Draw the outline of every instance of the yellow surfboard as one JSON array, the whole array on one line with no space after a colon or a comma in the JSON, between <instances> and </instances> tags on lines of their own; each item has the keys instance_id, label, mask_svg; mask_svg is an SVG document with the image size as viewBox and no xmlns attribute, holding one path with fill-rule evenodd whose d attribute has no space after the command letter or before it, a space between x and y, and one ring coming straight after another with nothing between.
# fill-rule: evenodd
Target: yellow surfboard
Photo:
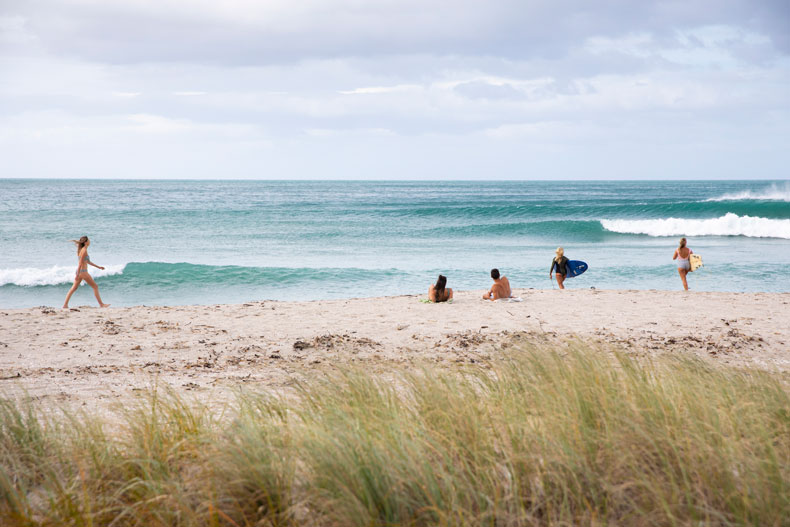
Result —
<instances>
[{"instance_id":1,"label":"yellow surfboard","mask_svg":"<svg viewBox=\"0 0 790 527\"><path fill-rule=\"evenodd\" d=\"M703 266L703 262L701 256L697 254L691 254L689 259L690 263L690 271L695 271Z\"/></svg>"}]
</instances>

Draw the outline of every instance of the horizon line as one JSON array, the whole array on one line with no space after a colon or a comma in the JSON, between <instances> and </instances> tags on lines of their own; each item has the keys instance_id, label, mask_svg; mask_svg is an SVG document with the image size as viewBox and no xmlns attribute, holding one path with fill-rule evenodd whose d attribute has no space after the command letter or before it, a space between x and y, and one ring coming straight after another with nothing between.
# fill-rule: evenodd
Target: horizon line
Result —
<instances>
[{"instance_id":1,"label":"horizon line","mask_svg":"<svg viewBox=\"0 0 790 527\"><path fill-rule=\"evenodd\" d=\"M726 178L680 179L659 179L655 178L635 179L593 179L571 178L547 179L362 179L279 179L257 178L160 178L130 177L120 178L80 177L0 177L0 181L194 181L217 182L225 181L232 182L366 182L370 183L383 182L392 182L415 183L420 182L443 183L460 183L464 182L477 183L496 182L500 183L513 182L707 182L711 181L722 182L790 182L790 177L783 179L748 179Z\"/></svg>"}]
</instances>

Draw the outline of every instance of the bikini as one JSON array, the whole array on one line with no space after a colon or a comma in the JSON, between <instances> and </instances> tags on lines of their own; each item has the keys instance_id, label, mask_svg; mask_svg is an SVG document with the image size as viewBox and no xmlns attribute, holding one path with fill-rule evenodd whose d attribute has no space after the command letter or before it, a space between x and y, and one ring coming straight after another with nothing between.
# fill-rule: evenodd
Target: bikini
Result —
<instances>
[{"instance_id":1,"label":"bikini","mask_svg":"<svg viewBox=\"0 0 790 527\"><path fill-rule=\"evenodd\" d=\"M88 254L86 250L85 265L85 267L84 268L79 270L79 273L88 272L88 264L91 262Z\"/></svg>"}]
</instances>

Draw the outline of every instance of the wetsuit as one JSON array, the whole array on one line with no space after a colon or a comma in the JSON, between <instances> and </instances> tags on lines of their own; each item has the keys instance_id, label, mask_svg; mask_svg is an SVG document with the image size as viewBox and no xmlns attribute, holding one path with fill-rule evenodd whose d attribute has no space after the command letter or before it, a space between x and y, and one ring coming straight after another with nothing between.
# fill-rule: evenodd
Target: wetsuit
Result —
<instances>
[{"instance_id":1,"label":"wetsuit","mask_svg":"<svg viewBox=\"0 0 790 527\"><path fill-rule=\"evenodd\" d=\"M550 270L550 274L556 270L556 274L562 275L563 276L567 276L568 272L567 269L567 265L569 261L568 257L562 256L560 262L558 262L553 258Z\"/></svg>"}]
</instances>

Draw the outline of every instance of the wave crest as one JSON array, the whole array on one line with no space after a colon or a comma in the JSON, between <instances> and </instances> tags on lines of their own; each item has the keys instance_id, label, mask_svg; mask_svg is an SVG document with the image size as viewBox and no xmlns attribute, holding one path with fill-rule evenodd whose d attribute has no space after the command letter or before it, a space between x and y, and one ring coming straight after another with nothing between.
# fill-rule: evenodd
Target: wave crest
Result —
<instances>
[{"instance_id":1,"label":"wave crest","mask_svg":"<svg viewBox=\"0 0 790 527\"><path fill-rule=\"evenodd\" d=\"M774 184L769 187L759 191L754 191L748 190L736 193L729 194L725 194L719 197L706 199L705 202L736 201L744 201L748 200L757 201L777 201L790 202L790 184L785 184L783 188Z\"/></svg>"},{"instance_id":2,"label":"wave crest","mask_svg":"<svg viewBox=\"0 0 790 527\"><path fill-rule=\"evenodd\" d=\"M75 266L54 266L50 268L20 268L0 269L0 286L13 285L28 287L64 284L68 284L73 283L75 276ZM90 271L94 278L98 277L122 274L126 265L109 265L103 270L95 269Z\"/></svg>"},{"instance_id":3,"label":"wave crest","mask_svg":"<svg viewBox=\"0 0 790 527\"><path fill-rule=\"evenodd\" d=\"M103 271L90 272L94 278L105 278L105 284L120 283L160 287L183 286L189 284L198 287L213 287L217 282L225 285L272 284L286 285L308 281L325 282L348 282L357 278L362 274L369 276L374 275L383 279L400 275L400 271L393 269L321 268L247 267L243 266L156 262L130 262L124 265L109 266ZM0 269L0 286L21 286L25 287L46 286L53 286L73 283L75 267L69 266L56 266L47 269L32 268Z\"/></svg>"},{"instance_id":4,"label":"wave crest","mask_svg":"<svg viewBox=\"0 0 790 527\"><path fill-rule=\"evenodd\" d=\"M676 218L641 220L610 220L606 219L599 221L604 229L613 232L627 234L642 234L655 237L672 236L739 236L763 238L775 238L790 239L790 219L774 219L746 216L739 216L732 213L728 213L722 217L707 219L688 219Z\"/></svg>"}]
</instances>

